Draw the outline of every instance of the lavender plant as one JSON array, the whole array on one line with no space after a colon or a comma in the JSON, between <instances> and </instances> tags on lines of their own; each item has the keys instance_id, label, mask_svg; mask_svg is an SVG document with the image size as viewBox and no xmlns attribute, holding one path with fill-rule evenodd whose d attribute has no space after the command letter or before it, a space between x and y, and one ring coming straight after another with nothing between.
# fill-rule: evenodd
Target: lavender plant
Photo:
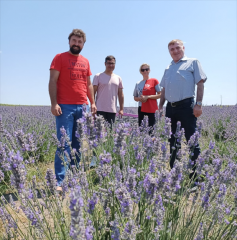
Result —
<instances>
[{"instance_id":1,"label":"lavender plant","mask_svg":"<svg viewBox=\"0 0 237 240\"><path fill-rule=\"evenodd\" d=\"M144 120L143 128L138 128L135 122L120 120L110 129L101 117L94 118L89 114L85 113L82 119L78 121L77 137L81 143L81 164L68 169L66 176L62 185L63 191L62 197L57 192L55 178L52 170L48 170L45 176L38 176L27 182L26 176L29 166L25 160L29 159L21 148L28 148L26 145L19 147L18 138L25 144L28 140L32 143L38 142L33 138L22 137L25 130L20 131L14 130L19 135L11 135L13 139L4 137L4 141L0 142L0 160L2 172L9 171L12 180L10 184L11 191L17 202L12 199L8 202L2 197L0 201L0 217L2 221L0 239L79 239L118 240L122 239L139 240L149 240L158 239L163 240L236 239L237 231L237 168L236 157L234 153L226 155L218 151L217 140L214 134L206 130L205 112L203 119L203 124L198 124L197 130L188 143L183 139L184 132L178 125L176 133L170 133L170 120L162 118L157 114L157 122L153 133L149 135L151 129L147 127L147 119ZM193 167L190 163L190 157L197 142L202 146L202 151L196 162L197 188L195 192L192 191L192 183L188 177ZM173 169L169 169L169 139L171 134L175 134L176 140L179 149ZM94 153L97 158L97 165L94 170L90 170L88 160ZM236 141L232 135L225 141ZM0 171L0 179L5 183L4 178ZM11 141L15 141L15 148L11 147ZM202 143L203 139L212 141ZM64 139L60 142L62 149ZM94 181L96 175L98 182ZM38 184L37 179L43 184Z\"/></svg>"}]
</instances>

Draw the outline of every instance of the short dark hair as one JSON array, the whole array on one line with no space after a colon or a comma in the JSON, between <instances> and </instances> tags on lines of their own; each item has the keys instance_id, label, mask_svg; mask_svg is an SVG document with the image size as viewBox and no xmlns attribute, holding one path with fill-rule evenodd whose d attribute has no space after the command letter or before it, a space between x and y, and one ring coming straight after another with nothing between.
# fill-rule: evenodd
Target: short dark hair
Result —
<instances>
[{"instance_id":1,"label":"short dark hair","mask_svg":"<svg viewBox=\"0 0 237 240\"><path fill-rule=\"evenodd\" d=\"M82 37L84 41L85 44L86 40L86 34L80 29L73 29L73 30L70 34L68 38L70 42L70 39L73 35L78 37Z\"/></svg>"},{"instance_id":2,"label":"short dark hair","mask_svg":"<svg viewBox=\"0 0 237 240\"><path fill-rule=\"evenodd\" d=\"M115 60L116 63L116 60L114 56L110 55L105 58L105 63L109 60Z\"/></svg>"}]
</instances>

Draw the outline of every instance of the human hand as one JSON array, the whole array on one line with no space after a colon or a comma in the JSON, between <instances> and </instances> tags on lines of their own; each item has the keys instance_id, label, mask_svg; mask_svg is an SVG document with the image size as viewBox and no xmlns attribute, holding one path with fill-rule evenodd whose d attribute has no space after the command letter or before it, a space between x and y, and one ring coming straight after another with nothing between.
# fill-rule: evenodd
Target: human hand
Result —
<instances>
[{"instance_id":1,"label":"human hand","mask_svg":"<svg viewBox=\"0 0 237 240\"><path fill-rule=\"evenodd\" d=\"M58 116L62 114L62 112L61 107L57 104L53 105L51 105L51 111L54 116Z\"/></svg>"},{"instance_id":2,"label":"human hand","mask_svg":"<svg viewBox=\"0 0 237 240\"><path fill-rule=\"evenodd\" d=\"M160 105L158 109L159 115L160 117L164 116L163 105L161 108Z\"/></svg>"},{"instance_id":3,"label":"human hand","mask_svg":"<svg viewBox=\"0 0 237 240\"><path fill-rule=\"evenodd\" d=\"M150 96L145 95L147 96L144 95L141 95L141 102L144 103L146 102L149 97Z\"/></svg>"},{"instance_id":4,"label":"human hand","mask_svg":"<svg viewBox=\"0 0 237 240\"><path fill-rule=\"evenodd\" d=\"M120 109L119 114L119 115L122 119L123 114L123 110Z\"/></svg>"},{"instance_id":5,"label":"human hand","mask_svg":"<svg viewBox=\"0 0 237 240\"><path fill-rule=\"evenodd\" d=\"M93 104L91 104L91 111L93 115L96 114L97 110L95 103Z\"/></svg>"},{"instance_id":6,"label":"human hand","mask_svg":"<svg viewBox=\"0 0 237 240\"><path fill-rule=\"evenodd\" d=\"M201 116L202 112L202 107L197 105L195 105L193 109L193 113L195 117L197 117Z\"/></svg>"}]
</instances>

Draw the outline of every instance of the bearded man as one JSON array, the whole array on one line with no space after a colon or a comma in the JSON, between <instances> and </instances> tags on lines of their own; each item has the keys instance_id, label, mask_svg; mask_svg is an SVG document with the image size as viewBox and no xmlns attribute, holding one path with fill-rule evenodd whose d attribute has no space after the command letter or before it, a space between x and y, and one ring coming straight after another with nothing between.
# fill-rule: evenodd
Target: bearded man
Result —
<instances>
[{"instance_id":1,"label":"bearded man","mask_svg":"<svg viewBox=\"0 0 237 240\"><path fill-rule=\"evenodd\" d=\"M58 186L57 190L61 190L60 185L64 179L67 168L69 164L69 157L71 160L70 165L76 165L80 162L79 142L75 135L77 124L77 120L82 117L83 108L83 104L88 104L87 97L89 98L91 105L91 111L94 115L96 112L93 90L93 86L91 83L90 77L92 74L90 68L89 61L84 57L80 53L83 48L86 41L86 35L81 29L74 29L68 37L70 50L56 55L51 63L50 70L49 93L51 101L51 112L56 118L56 123L57 137L59 142L64 133L59 130L64 127L71 143L72 148L76 157L76 163L75 158L71 158L70 145L66 142L64 146L58 147L55 156L55 173ZM62 156L64 156L64 161L62 160Z\"/></svg>"}]
</instances>

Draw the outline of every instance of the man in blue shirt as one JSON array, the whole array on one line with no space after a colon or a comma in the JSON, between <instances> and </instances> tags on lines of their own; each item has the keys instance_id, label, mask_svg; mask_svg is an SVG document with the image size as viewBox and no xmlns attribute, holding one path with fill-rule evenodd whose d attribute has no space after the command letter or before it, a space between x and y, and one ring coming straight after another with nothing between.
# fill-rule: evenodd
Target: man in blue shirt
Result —
<instances>
[{"instance_id":1,"label":"man in blue shirt","mask_svg":"<svg viewBox=\"0 0 237 240\"><path fill-rule=\"evenodd\" d=\"M177 122L180 121L181 123L181 128L184 128L187 142L195 132L196 125L197 119L202 113L202 102L204 90L204 82L208 79L203 71L200 63L197 59L193 58L189 58L184 55L185 48L182 41L178 39L173 39L168 45L169 52L173 60L170 64L165 70L164 75L159 86L163 87L160 100L159 108L161 111L166 100L168 101L166 109L166 117L170 118L171 120L172 135L170 141L170 151L172 154L170 161L170 167L173 168L178 148L175 144L175 139L174 135L176 131ZM200 153L199 145L197 145L194 150L192 160L195 165L195 161ZM195 85L197 85L197 92L196 101L194 101L195 93ZM174 145L175 150L171 150ZM190 178L194 175L192 174L194 173L190 174Z\"/></svg>"}]
</instances>

